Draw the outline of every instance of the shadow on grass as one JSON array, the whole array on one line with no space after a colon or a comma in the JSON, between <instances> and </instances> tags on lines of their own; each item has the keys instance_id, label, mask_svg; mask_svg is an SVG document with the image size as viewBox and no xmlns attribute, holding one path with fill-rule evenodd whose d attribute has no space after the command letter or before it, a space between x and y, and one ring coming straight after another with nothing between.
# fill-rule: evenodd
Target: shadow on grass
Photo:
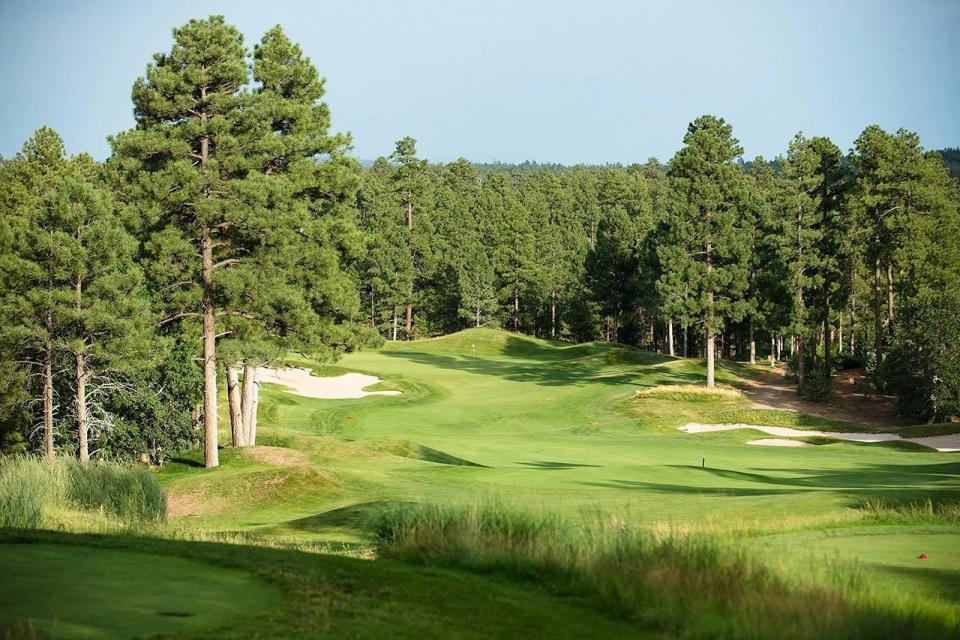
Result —
<instances>
[{"instance_id":1,"label":"shadow on grass","mask_svg":"<svg viewBox=\"0 0 960 640\"><path fill-rule=\"evenodd\" d=\"M597 468L602 465L572 463L551 461L534 461L532 462L516 462L515 464L523 465L532 469L541 470L563 470L581 467L592 467Z\"/></svg>"},{"instance_id":2,"label":"shadow on grass","mask_svg":"<svg viewBox=\"0 0 960 640\"><path fill-rule=\"evenodd\" d=\"M921 498L960 499L960 462L910 465L875 464L849 469L791 469L792 477L762 473L767 472L783 473L783 469L758 469L756 473L683 465L670 465L675 468L691 470L691 484L672 484L618 479L605 482L585 482L586 485L608 488L646 491L669 494L686 494L695 495L710 494L735 496L766 495L815 491L829 491L839 493L855 493L858 498L879 498L900 502L907 502ZM698 478L714 480L706 486L694 484Z\"/></svg>"},{"instance_id":3,"label":"shadow on grass","mask_svg":"<svg viewBox=\"0 0 960 640\"><path fill-rule=\"evenodd\" d=\"M647 366L637 371L626 371L621 363L610 364L592 360L579 363L566 363L562 366L550 361L539 362L535 361L517 362L481 357L408 351L383 351L382 355L439 368L491 376L515 382L527 382L544 386L581 386L585 384L622 385L641 386L666 383L693 383L702 382L704 378L696 372L679 371L666 365ZM651 362L662 362L661 357L654 354L646 354ZM632 363L638 366L644 362Z\"/></svg>"}]
</instances>

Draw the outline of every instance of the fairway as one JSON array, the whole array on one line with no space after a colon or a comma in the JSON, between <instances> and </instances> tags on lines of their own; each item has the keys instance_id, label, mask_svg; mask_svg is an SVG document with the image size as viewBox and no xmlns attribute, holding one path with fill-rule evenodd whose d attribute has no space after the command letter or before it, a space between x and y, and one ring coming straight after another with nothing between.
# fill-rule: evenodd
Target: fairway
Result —
<instances>
[{"instance_id":1,"label":"fairway","mask_svg":"<svg viewBox=\"0 0 960 640\"><path fill-rule=\"evenodd\" d=\"M248 573L175 557L134 552L49 544L0 544L0 628L17 620L29 620L37 631L58 638L136 637L149 629L149 635L178 633L209 629L266 611L277 605L280 599L279 591Z\"/></svg>"},{"instance_id":2,"label":"fairway","mask_svg":"<svg viewBox=\"0 0 960 640\"><path fill-rule=\"evenodd\" d=\"M601 342L575 346L480 329L431 340L386 345L383 350L350 354L339 363L343 368L380 376L384 387L403 390L402 396L335 401L294 396L275 386L265 386L261 408L264 447L238 451L224 450L224 468L214 473L196 469L186 460L166 466L160 474L172 492L173 511L187 527L238 532L271 540L364 546L372 541L364 527L371 513L387 504L418 501L464 504L501 501L525 510L554 513L584 522L616 520L643 526L691 527L710 532L746 531L751 535L797 530L825 531L836 528L850 536L869 521L861 507L870 500L902 504L929 499L939 503L960 498L960 455L927 449L905 450L887 445L835 442L802 448L747 446L761 433L747 429L690 435L676 429L689 422L770 421L784 416L749 408L749 402L735 393L711 396L636 392L660 385L695 383L702 378L703 362L655 355ZM912 555L928 533L902 525L895 537L858 535L855 550L881 565L888 554ZM808 536L800 535L778 555L807 559L811 553L831 551ZM737 384L765 368L724 362L717 373L722 383ZM916 571L911 579L930 586L930 593L949 595L936 571ZM937 539L960 544L960 527L939 528ZM819 418L804 418L804 426L817 427ZM947 572L956 566L936 564Z\"/></svg>"}]
</instances>

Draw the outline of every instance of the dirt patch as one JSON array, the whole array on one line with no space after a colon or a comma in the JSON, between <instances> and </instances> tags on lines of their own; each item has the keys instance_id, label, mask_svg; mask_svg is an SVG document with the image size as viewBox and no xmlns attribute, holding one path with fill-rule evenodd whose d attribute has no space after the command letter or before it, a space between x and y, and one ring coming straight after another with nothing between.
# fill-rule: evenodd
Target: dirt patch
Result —
<instances>
[{"instance_id":1,"label":"dirt patch","mask_svg":"<svg viewBox=\"0 0 960 640\"><path fill-rule=\"evenodd\" d=\"M752 402L754 408L790 410L833 420L842 420L874 427L879 431L895 431L909 423L896 416L895 397L869 393L869 383L862 369L839 372L833 375L833 391L829 400L824 402L815 402L796 394L796 384L785 380L783 368L772 369L758 380L753 381L742 390Z\"/></svg>"},{"instance_id":2,"label":"dirt patch","mask_svg":"<svg viewBox=\"0 0 960 640\"><path fill-rule=\"evenodd\" d=\"M297 466L309 464L309 459L303 452L283 447L265 446L254 446L245 448L244 451L247 455L259 462L273 466Z\"/></svg>"},{"instance_id":3,"label":"dirt patch","mask_svg":"<svg viewBox=\"0 0 960 640\"><path fill-rule=\"evenodd\" d=\"M172 518L204 516L217 514L225 510L228 502L221 498L210 497L201 492L191 492L184 494L173 494L168 496L167 505L167 515Z\"/></svg>"}]
</instances>

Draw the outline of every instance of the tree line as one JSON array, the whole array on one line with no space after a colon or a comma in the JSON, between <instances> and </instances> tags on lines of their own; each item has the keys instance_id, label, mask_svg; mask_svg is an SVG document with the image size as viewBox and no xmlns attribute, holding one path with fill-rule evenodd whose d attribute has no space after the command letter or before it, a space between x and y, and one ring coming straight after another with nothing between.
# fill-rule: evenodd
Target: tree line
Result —
<instances>
[{"instance_id":1,"label":"tree line","mask_svg":"<svg viewBox=\"0 0 960 640\"><path fill-rule=\"evenodd\" d=\"M225 388L233 446L256 442L257 368L296 350L322 359L383 340L406 340L487 325L567 341L612 340L666 353L707 358L707 385L713 386L715 358L790 360L801 393L823 398L838 360L866 364L879 388L899 393L903 412L922 419L944 419L960 408L957 342L960 272L960 190L938 154L925 151L915 133L867 127L846 155L827 138L797 135L778 158L747 161L729 123L711 115L695 119L673 159L625 166L475 165L464 159L438 164L419 159L413 138L400 139L391 153L364 168L350 155L350 136L331 132L322 78L298 45L275 26L249 51L237 29L216 16L174 29L172 50L156 55L132 90L136 127L111 137L112 155L102 164L85 155L67 157L61 138L49 128L40 128L15 157L0 164L0 260L3 370L0 391L0 431L6 448L70 451L80 458L145 456L157 462L202 438L206 466L218 465L218 389Z\"/></svg>"}]
</instances>

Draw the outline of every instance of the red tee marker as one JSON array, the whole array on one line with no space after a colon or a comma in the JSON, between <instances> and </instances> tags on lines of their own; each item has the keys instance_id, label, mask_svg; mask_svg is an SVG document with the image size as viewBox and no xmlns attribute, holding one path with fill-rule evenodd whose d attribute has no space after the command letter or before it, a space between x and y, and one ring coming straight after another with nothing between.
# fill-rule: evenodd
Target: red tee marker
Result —
<instances>
[{"instance_id":1,"label":"red tee marker","mask_svg":"<svg viewBox=\"0 0 960 640\"><path fill-rule=\"evenodd\" d=\"M928 558L927 554L925 553L921 553L919 557L919 559L923 560L927 560Z\"/></svg>"}]
</instances>

